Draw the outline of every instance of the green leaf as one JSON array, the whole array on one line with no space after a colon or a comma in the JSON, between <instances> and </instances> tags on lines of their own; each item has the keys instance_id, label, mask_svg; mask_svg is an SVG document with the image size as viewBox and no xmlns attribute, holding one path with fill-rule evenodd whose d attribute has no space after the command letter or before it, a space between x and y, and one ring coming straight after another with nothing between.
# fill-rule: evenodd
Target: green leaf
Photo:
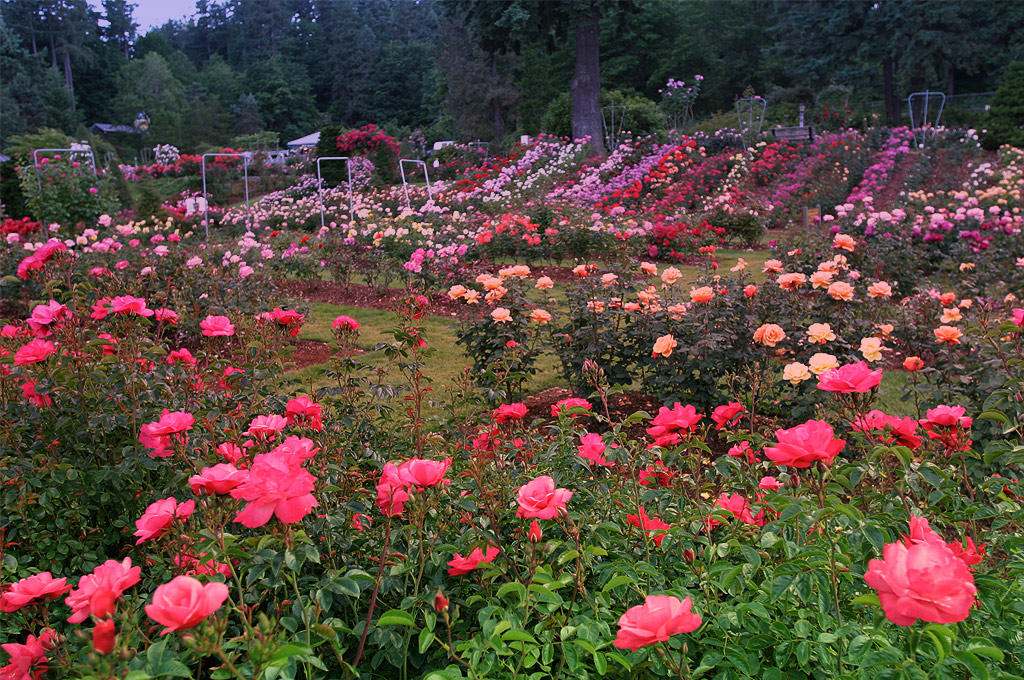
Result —
<instances>
[{"instance_id":1,"label":"green leaf","mask_svg":"<svg viewBox=\"0 0 1024 680\"><path fill-rule=\"evenodd\" d=\"M497 591L496 595L500 598L511 592L515 592L518 596L519 603L524 602L526 594L526 586L516 580L505 584Z\"/></svg>"},{"instance_id":2,"label":"green leaf","mask_svg":"<svg viewBox=\"0 0 1024 680\"><path fill-rule=\"evenodd\" d=\"M393 609L382 614L375 624L379 627L384 626L407 626L411 627L415 625L415 621L412 615L406 612L399 610Z\"/></svg>"},{"instance_id":3,"label":"green leaf","mask_svg":"<svg viewBox=\"0 0 1024 680\"><path fill-rule=\"evenodd\" d=\"M425 628L420 632L418 642L418 650L420 654L424 654L427 651L434 640L434 636L432 631Z\"/></svg>"},{"instance_id":4,"label":"green leaf","mask_svg":"<svg viewBox=\"0 0 1024 680\"><path fill-rule=\"evenodd\" d=\"M506 642L510 640L528 642L535 644L539 644L535 637L524 630L518 629L510 629L501 634L501 639Z\"/></svg>"},{"instance_id":5,"label":"green leaf","mask_svg":"<svg viewBox=\"0 0 1024 680\"><path fill-rule=\"evenodd\" d=\"M602 592L607 592L619 586L626 584L634 583L635 579L627 575L621 574L610 579L602 588Z\"/></svg>"},{"instance_id":6,"label":"green leaf","mask_svg":"<svg viewBox=\"0 0 1024 680\"><path fill-rule=\"evenodd\" d=\"M607 671L607 660L604 654L596 650L593 656L594 659L595 669L600 676L606 675Z\"/></svg>"},{"instance_id":7,"label":"green leaf","mask_svg":"<svg viewBox=\"0 0 1024 680\"><path fill-rule=\"evenodd\" d=\"M966 650L973 654L985 656L993 659L999 662L1003 662L1005 656L1003 652L994 646L984 645L980 645L976 646L972 645Z\"/></svg>"},{"instance_id":8,"label":"green leaf","mask_svg":"<svg viewBox=\"0 0 1024 680\"><path fill-rule=\"evenodd\" d=\"M778 599L789 587L795 579L795 575L789 574L784 574L772 580L771 595L773 600Z\"/></svg>"},{"instance_id":9,"label":"green leaf","mask_svg":"<svg viewBox=\"0 0 1024 680\"><path fill-rule=\"evenodd\" d=\"M880 601L877 593L868 593L853 599L850 603L852 605L866 605L880 607Z\"/></svg>"},{"instance_id":10,"label":"green leaf","mask_svg":"<svg viewBox=\"0 0 1024 680\"><path fill-rule=\"evenodd\" d=\"M995 410L986 410L976 416L976 420L993 420L1005 425L1010 425L1010 420L1008 416L1001 411Z\"/></svg>"},{"instance_id":11,"label":"green leaf","mask_svg":"<svg viewBox=\"0 0 1024 680\"><path fill-rule=\"evenodd\" d=\"M166 650L167 637L147 649L147 672L153 677L178 677L191 678L193 673L180 661L175 653Z\"/></svg>"},{"instance_id":12,"label":"green leaf","mask_svg":"<svg viewBox=\"0 0 1024 680\"><path fill-rule=\"evenodd\" d=\"M975 654L970 651L962 650L953 651L952 657L956 659L966 666L970 672L972 680L986 680L990 677L986 666Z\"/></svg>"},{"instance_id":13,"label":"green leaf","mask_svg":"<svg viewBox=\"0 0 1024 680\"><path fill-rule=\"evenodd\" d=\"M286 664L291 657L311 654L312 650L309 646L298 643L288 643L277 649L271 658L270 664L279 666Z\"/></svg>"},{"instance_id":14,"label":"green leaf","mask_svg":"<svg viewBox=\"0 0 1024 680\"><path fill-rule=\"evenodd\" d=\"M747 545L740 546L740 550L744 557L748 562L756 567L761 567L761 557L757 550Z\"/></svg>"}]
</instances>

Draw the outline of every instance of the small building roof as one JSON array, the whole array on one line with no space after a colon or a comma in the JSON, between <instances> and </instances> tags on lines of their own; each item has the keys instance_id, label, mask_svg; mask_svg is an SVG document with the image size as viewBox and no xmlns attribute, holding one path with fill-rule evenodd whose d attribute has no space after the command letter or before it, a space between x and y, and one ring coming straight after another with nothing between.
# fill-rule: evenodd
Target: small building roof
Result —
<instances>
[{"instance_id":1,"label":"small building roof","mask_svg":"<svg viewBox=\"0 0 1024 680\"><path fill-rule=\"evenodd\" d=\"M114 133L135 133L138 131L131 125L121 125L105 123L95 123L89 128L103 134Z\"/></svg>"},{"instance_id":2,"label":"small building roof","mask_svg":"<svg viewBox=\"0 0 1024 680\"><path fill-rule=\"evenodd\" d=\"M290 149L314 146L318 144L321 133L318 131L287 142L286 147Z\"/></svg>"}]
</instances>

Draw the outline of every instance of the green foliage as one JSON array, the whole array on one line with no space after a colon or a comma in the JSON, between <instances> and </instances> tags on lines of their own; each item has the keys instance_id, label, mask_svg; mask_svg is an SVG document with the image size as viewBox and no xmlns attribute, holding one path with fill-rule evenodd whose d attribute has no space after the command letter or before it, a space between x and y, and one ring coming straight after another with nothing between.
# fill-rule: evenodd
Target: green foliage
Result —
<instances>
[{"instance_id":1,"label":"green foliage","mask_svg":"<svg viewBox=\"0 0 1024 680\"><path fill-rule=\"evenodd\" d=\"M999 86L990 103L990 107L984 118L983 126L986 130L982 138L983 146L988 149L995 149L1004 144L1020 148L1024 147L1024 61L1016 61L1007 66Z\"/></svg>"},{"instance_id":2,"label":"green foliage","mask_svg":"<svg viewBox=\"0 0 1024 680\"><path fill-rule=\"evenodd\" d=\"M644 97L628 96L617 90L602 90L601 106L617 105L626 107L625 118L621 130L620 137L628 133L641 136L662 133L665 128L665 114L655 102ZM570 93L563 93L551 101L541 120L540 127L541 131L561 137L572 137L571 128L572 106ZM620 116L620 111L616 110L616 117ZM610 113L606 113L610 125Z\"/></svg>"},{"instance_id":3,"label":"green foliage","mask_svg":"<svg viewBox=\"0 0 1024 680\"><path fill-rule=\"evenodd\" d=\"M39 165L34 166L30 163L21 167L18 173L29 214L42 222L71 226L81 224L89 227L94 226L100 215L116 212L118 205L116 185L108 175L95 176L91 163L86 155L74 155L64 151L63 154L40 154Z\"/></svg>"}]
</instances>

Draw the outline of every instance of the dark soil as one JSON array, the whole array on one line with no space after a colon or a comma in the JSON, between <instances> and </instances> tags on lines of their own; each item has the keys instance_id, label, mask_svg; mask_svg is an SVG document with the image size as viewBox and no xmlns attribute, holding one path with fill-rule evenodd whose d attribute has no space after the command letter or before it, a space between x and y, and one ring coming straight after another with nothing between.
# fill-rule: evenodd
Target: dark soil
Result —
<instances>
[{"instance_id":1,"label":"dark soil","mask_svg":"<svg viewBox=\"0 0 1024 680\"><path fill-rule=\"evenodd\" d=\"M317 341L301 340L297 340L291 358L291 362L295 364L296 369L300 369L313 365L321 364L327 362L331 355L330 347L325 343Z\"/></svg>"}]
</instances>

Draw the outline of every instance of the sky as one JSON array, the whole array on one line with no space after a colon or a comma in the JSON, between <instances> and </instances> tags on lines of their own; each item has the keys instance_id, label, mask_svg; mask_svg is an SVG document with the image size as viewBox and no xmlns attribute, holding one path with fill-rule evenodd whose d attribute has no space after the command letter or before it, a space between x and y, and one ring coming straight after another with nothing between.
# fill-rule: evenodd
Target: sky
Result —
<instances>
[{"instance_id":1,"label":"sky","mask_svg":"<svg viewBox=\"0 0 1024 680\"><path fill-rule=\"evenodd\" d=\"M137 6L134 12L134 17L139 26L139 33L144 34L152 28L158 27L167 21L173 19L177 20L190 15L195 11L195 0L132 0ZM90 4L98 11L102 12L101 0L90 0Z\"/></svg>"}]
</instances>

